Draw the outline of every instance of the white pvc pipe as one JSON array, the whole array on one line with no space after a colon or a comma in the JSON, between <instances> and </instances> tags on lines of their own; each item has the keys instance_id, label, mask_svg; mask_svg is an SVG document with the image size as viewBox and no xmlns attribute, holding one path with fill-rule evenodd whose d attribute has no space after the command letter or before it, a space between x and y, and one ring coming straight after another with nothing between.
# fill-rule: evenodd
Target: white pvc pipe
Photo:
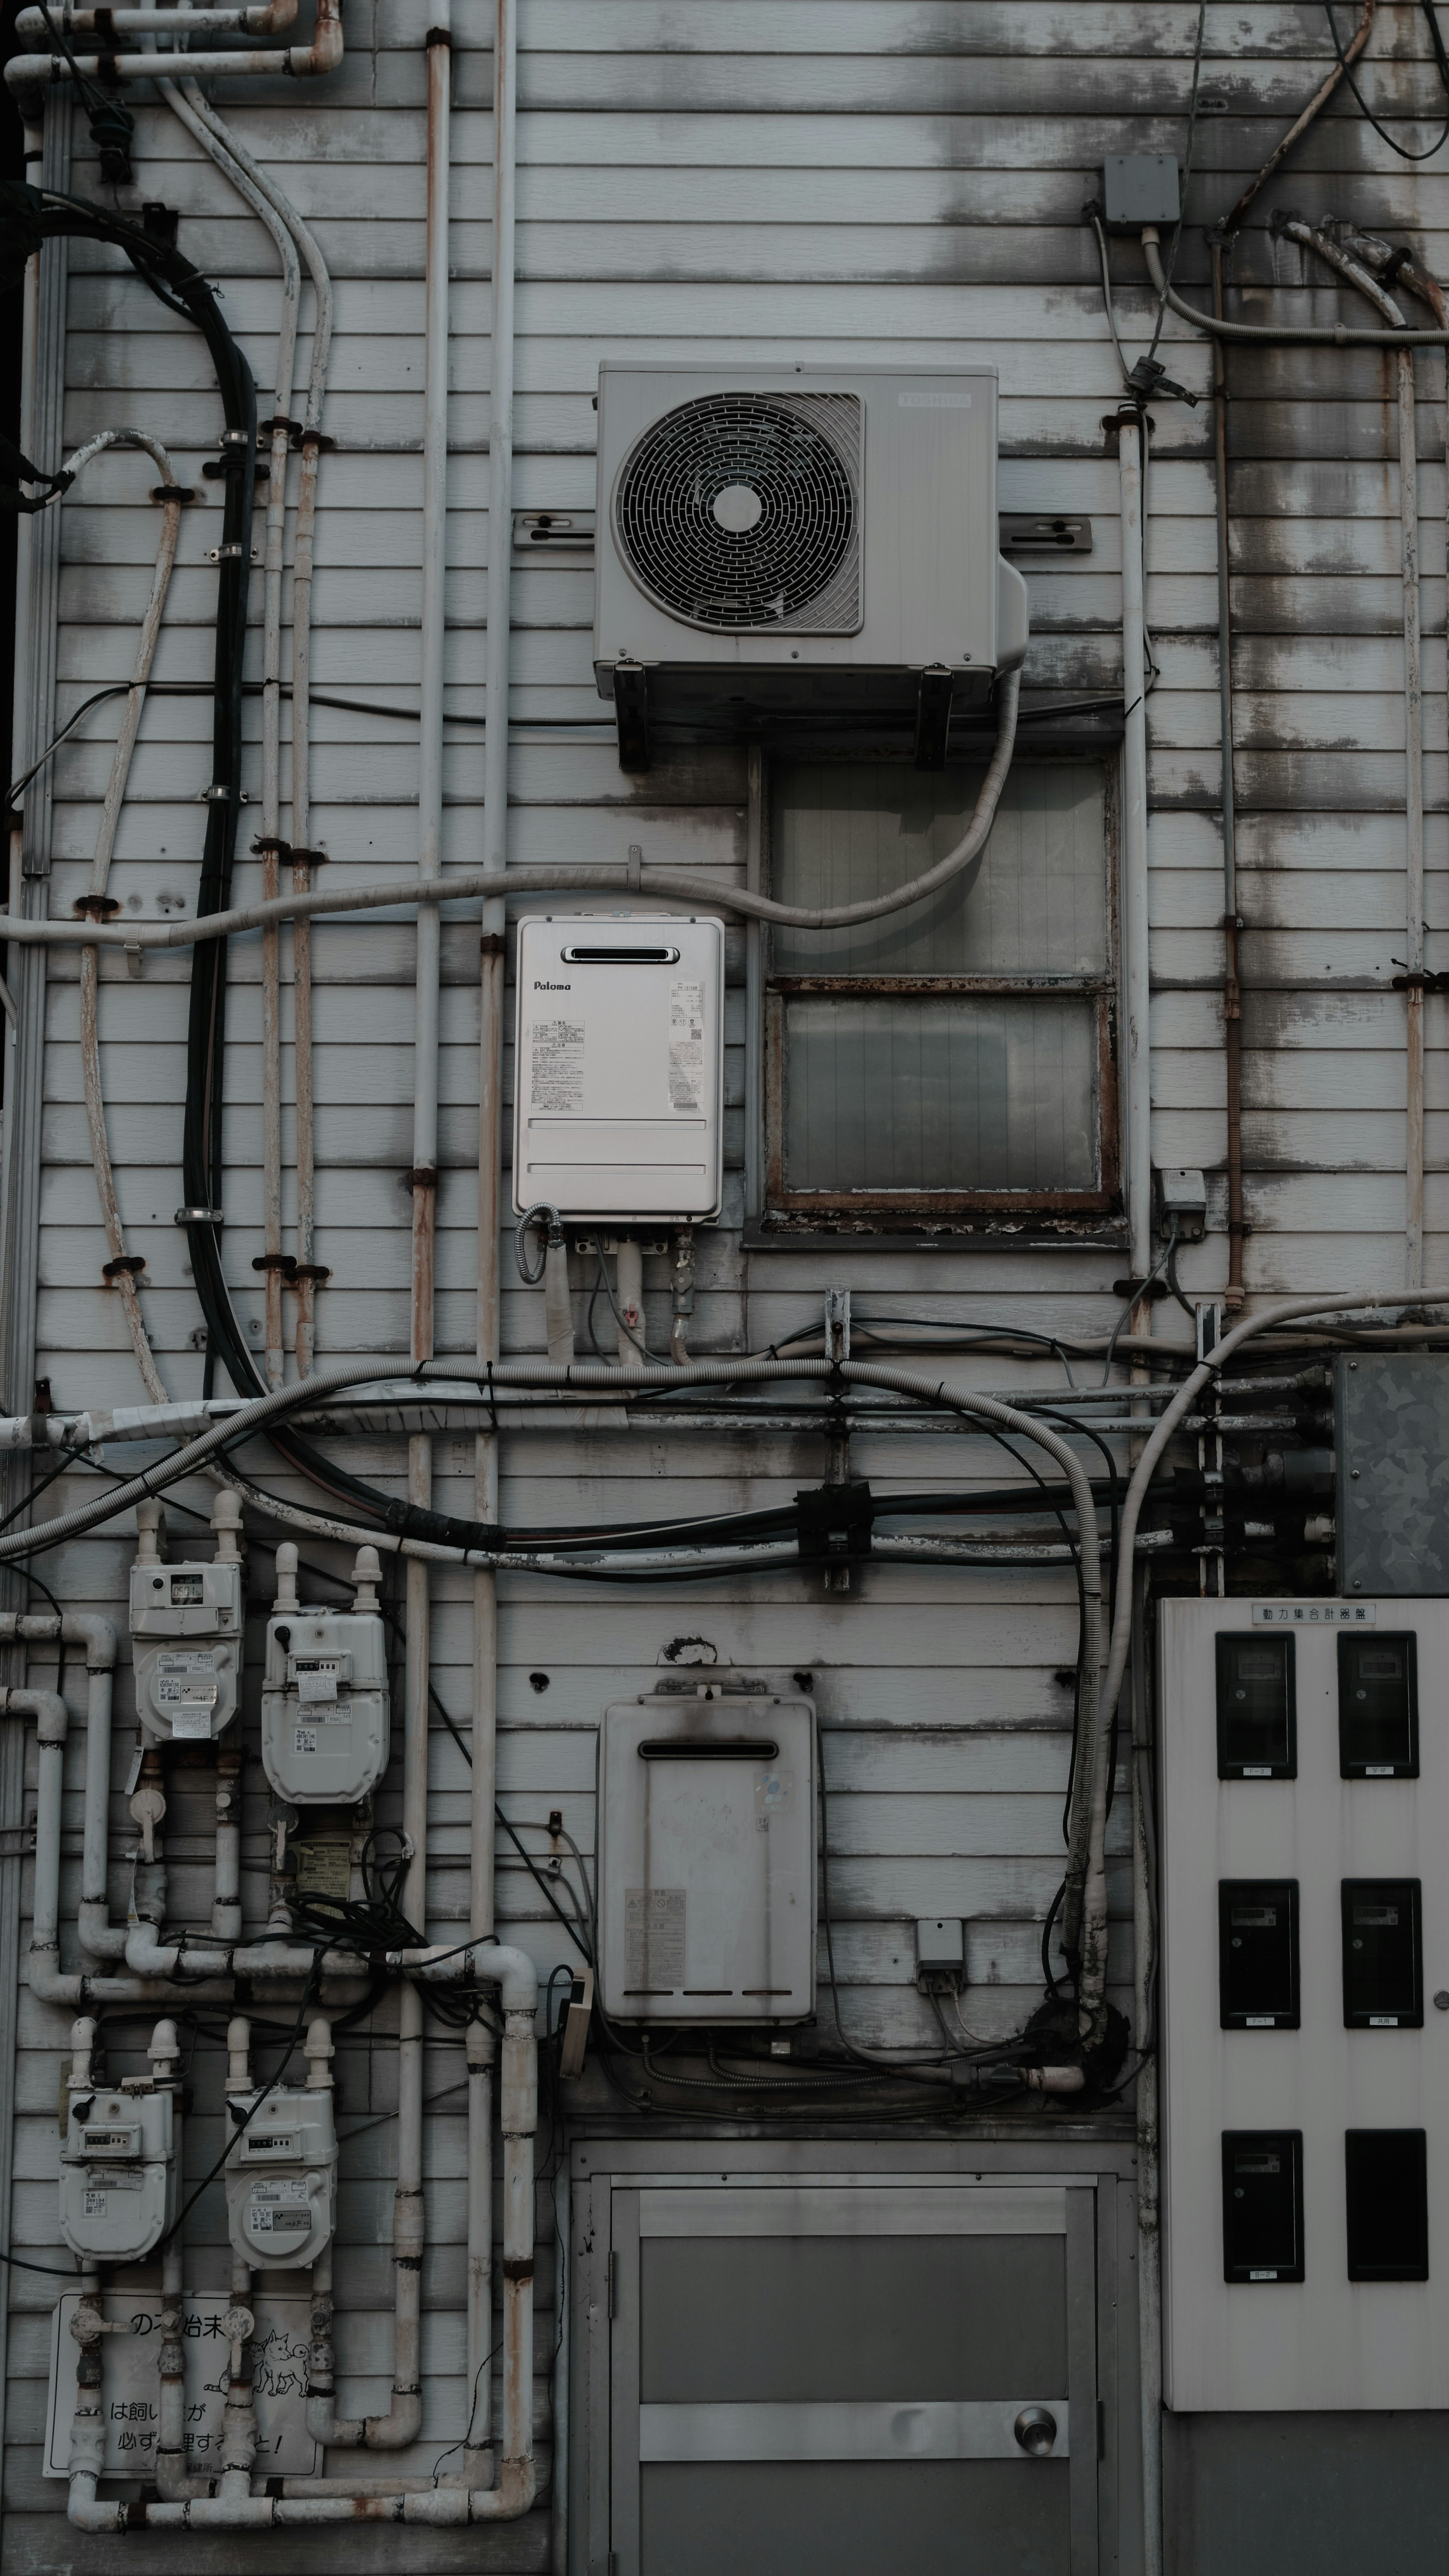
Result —
<instances>
[{"instance_id":1,"label":"white pvc pipe","mask_svg":"<svg viewBox=\"0 0 1449 2576\"><path fill-rule=\"evenodd\" d=\"M52 22L67 35L186 33L240 33L263 35L282 34L295 22L298 0L271 0L271 6L220 8L123 8L103 11L65 6L48 12ZM24 43L49 44L51 31L39 6L20 11L15 31ZM102 15L106 23L98 27Z\"/></svg>"},{"instance_id":2,"label":"white pvc pipe","mask_svg":"<svg viewBox=\"0 0 1449 2576\"><path fill-rule=\"evenodd\" d=\"M124 1930L109 1924L107 1878L112 1700L118 1636L111 1622L93 1613L9 1613L0 1614L0 1643L62 1641L85 1644L87 1658L88 1690L82 1872L79 1920L81 1947L93 1958L119 1958L124 1951Z\"/></svg>"},{"instance_id":3,"label":"white pvc pipe","mask_svg":"<svg viewBox=\"0 0 1449 2576\"><path fill-rule=\"evenodd\" d=\"M315 37L310 47L202 53L125 52L76 57L74 64L58 56L16 54L5 65L6 84L22 101L23 111L29 118L37 114L44 89L72 83L76 74L95 83L115 79L126 82L158 78L310 77L332 72L344 59L339 0L317 0Z\"/></svg>"}]
</instances>

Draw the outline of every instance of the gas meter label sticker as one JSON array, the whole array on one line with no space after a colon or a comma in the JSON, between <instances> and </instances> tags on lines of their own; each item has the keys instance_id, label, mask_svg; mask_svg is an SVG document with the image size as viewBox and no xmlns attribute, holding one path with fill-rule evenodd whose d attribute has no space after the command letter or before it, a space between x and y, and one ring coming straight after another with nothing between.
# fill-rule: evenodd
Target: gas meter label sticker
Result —
<instances>
[{"instance_id":1,"label":"gas meter label sticker","mask_svg":"<svg viewBox=\"0 0 1449 2576\"><path fill-rule=\"evenodd\" d=\"M299 1700L302 1704L335 1702L338 1695L336 1669L313 1670L298 1672L297 1683Z\"/></svg>"},{"instance_id":2,"label":"gas meter label sticker","mask_svg":"<svg viewBox=\"0 0 1449 2576\"><path fill-rule=\"evenodd\" d=\"M1314 1600L1300 1603L1274 1601L1254 1604L1250 1615L1254 1626L1325 1626L1376 1625L1376 1608L1374 1604L1339 1603Z\"/></svg>"},{"instance_id":3,"label":"gas meter label sticker","mask_svg":"<svg viewBox=\"0 0 1449 2576\"><path fill-rule=\"evenodd\" d=\"M699 1110L702 1105L704 1014L704 982L696 980L676 980L671 983L669 1055L670 1106L676 1110Z\"/></svg>"},{"instance_id":4,"label":"gas meter label sticker","mask_svg":"<svg viewBox=\"0 0 1449 2576\"><path fill-rule=\"evenodd\" d=\"M583 1108L585 1024L562 1017L534 1023L532 1031L531 1106L535 1111L567 1113Z\"/></svg>"},{"instance_id":5,"label":"gas meter label sticker","mask_svg":"<svg viewBox=\"0 0 1449 2576\"><path fill-rule=\"evenodd\" d=\"M210 1740L212 1728L212 1712L209 1706L204 1708L190 1707L175 1708L171 1712L171 1727L173 1738L179 1740Z\"/></svg>"},{"instance_id":6,"label":"gas meter label sticker","mask_svg":"<svg viewBox=\"0 0 1449 2576\"><path fill-rule=\"evenodd\" d=\"M120 2329L103 2337L101 2398L105 2445L103 2476L150 2479L159 2429L158 2359L161 2301L155 2293L106 2294L105 2319ZM304 2407L309 2346L309 2299L257 2295L252 2388L258 2423L258 2465L273 2474L311 2475L322 2465L319 2449L306 2433ZM188 2466L194 2472L220 2469L228 2350L224 2323L230 2300L225 2292L186 2295L182 2323ZM61 2480L67 2476L79 2352L69 2328L79 2294L66 2291L54 2311L44 2476Z\"/></svg>"},{"instance_id":7,"label":"gas meter label sticker","mask_svg":"<svg viewBox=\"0 0 1449 2576\"><path fill-rule=\"evenodd\" d=\"M684 1986L685 1975L686 1892L682 1889L651 1888L625 1890L626 1988L627 1992L671 1991Z\"/></svg>"},{"instance_id":8,"label":"gas meter label sticker","mask_svg":"<svg viewBox=\"0 0 1449 2576\"><path fill-rule=\"evenodd\" d=\"M180 1705L213 1706L217 1697L217 1679L212 1653L204 1652L162 1654L157 1661L157 1701L160 1706Z\"/></svg>"}]
</instances>

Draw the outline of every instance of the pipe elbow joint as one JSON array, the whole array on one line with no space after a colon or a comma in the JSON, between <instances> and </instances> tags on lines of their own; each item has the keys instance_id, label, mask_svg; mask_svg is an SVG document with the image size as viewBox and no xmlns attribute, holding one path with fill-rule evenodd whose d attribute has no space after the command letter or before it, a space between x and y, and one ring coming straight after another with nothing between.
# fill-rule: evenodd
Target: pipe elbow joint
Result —
<instances>
[{"instance_id":1,"label":"pipe elbow joint","mask_svg":"<svg viewBox=\"0 0 1449 2576\"><path fill-rule=\"evenodd\" d=\"M62 1632L65 1639L86 1645L87 1671L114 1671L118 1656L118 1632L113 1622L97 1613L66 1611L62 1619Z\"/></svg>"},{"instance_id":2,"label":"pipe elbow joint","mask_svg":"<svg viewBox=\"0 0 1449 2576\"><path fill-rule=\"evenodd\" d=\"M409 2447L420 2438L422 2418L421 2393L416 2390L395 2390L393 2407L387 2416L366 2419L362 2432L364 2447L375 2450L397 2450Z\"/></svg>"},{"instance_id":3,"label":"pipe elbow joint","mask_svg":"<svg viewBox=\"0 0 1449 2576\"><path fill-rule=\"evenodd\" d=\"M38 1742L43 1745L64 1746L68 1737L69 1714L64 1701L55 1691L16 1688L0 1691L0 1708L10 1715L36 1718Z\"/></svg>"},{"instance_id":4,"label":"pipe elbow joint","mask_svg":"<svg viewBox=\"0 0 1449 2576\"><path fill-rule=\"evenodd\" d=\"M268 5L247 11L248 30L255 35L265 37L281 35L294 24L297 13L297 0L268 0Z\"/></svg>"},{"instance_id":5,"label":"pipe elbow joint","mask_svg":"<svg viewBox=\"0 0 1449 2576\"><path fill-rule=\"evenodd\" d=\"M337 69L343 61L344 47L338 0L318 0L315 30L312 44L307 47L294 47L289 50L288 68L291 76L304 78L325 75Z\"/></svg>"},{"instance_id":6,"label":"pipe elbow joint","mask_svg":"<svg viewBox=\"0 0 1449 2576\"><path fill-rule=\"evenodd\" d=\"M534 1961L523 1950L492 1942L475 1946L472 1955L473 1973L485 1981L499 1983L501 2001L505 2010L536 2014L538 2003L538 1976Z\"/></svg>"}]
</instances>

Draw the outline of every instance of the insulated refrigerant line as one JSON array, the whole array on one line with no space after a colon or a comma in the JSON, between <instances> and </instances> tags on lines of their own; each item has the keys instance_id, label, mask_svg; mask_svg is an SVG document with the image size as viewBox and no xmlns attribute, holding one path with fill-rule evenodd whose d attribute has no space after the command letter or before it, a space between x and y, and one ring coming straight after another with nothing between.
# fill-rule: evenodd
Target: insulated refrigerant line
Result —
<instances>
[{"instance_id":1,"label":"insulated refrigerant line","mask_svg":"<svg viewBox=\"0 0 1449 2576\"><path fill-rule=\"evenodd\" d=\"M721 888L712 880L678 868L621 864L463 868L442 876L422 900L441 903L500 898L515 892L528 895L588 891L668 896L713 911L813 930L846 929L898 913L980 865L1010 765L1016 737L1019 674L1009 673L998 684L998 734L969 828L955 848L930 871L878 897L828 909L786 905L743 887ZM137 923L91 930L72 921L3 916L5 938L19 944L76 945L89 938L101 946L167 949L199 945L264 927L268 921L378 910L404 911L420 903L417 874L345 887L326 887L179 922Z\"/></svg>"}]
</instances>

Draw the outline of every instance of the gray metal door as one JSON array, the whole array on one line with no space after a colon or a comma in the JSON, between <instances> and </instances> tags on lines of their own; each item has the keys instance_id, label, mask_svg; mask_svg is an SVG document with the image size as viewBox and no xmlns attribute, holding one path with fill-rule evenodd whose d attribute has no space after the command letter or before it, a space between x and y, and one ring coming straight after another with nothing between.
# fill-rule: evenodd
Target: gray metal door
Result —
<instances>
[{"instance_id":1,"label":"gray metal door","mask_svg":"<svg viewBox=\"0 0 1449 2576\"><path fill-rule=\"evenodd\" d=\"M1002 2181L688 2183L613 2190L610 2574L614 2576L941 2576L1097 2576L1097 2423L1092 2189Z\"/></svg>"}]
</instances>

